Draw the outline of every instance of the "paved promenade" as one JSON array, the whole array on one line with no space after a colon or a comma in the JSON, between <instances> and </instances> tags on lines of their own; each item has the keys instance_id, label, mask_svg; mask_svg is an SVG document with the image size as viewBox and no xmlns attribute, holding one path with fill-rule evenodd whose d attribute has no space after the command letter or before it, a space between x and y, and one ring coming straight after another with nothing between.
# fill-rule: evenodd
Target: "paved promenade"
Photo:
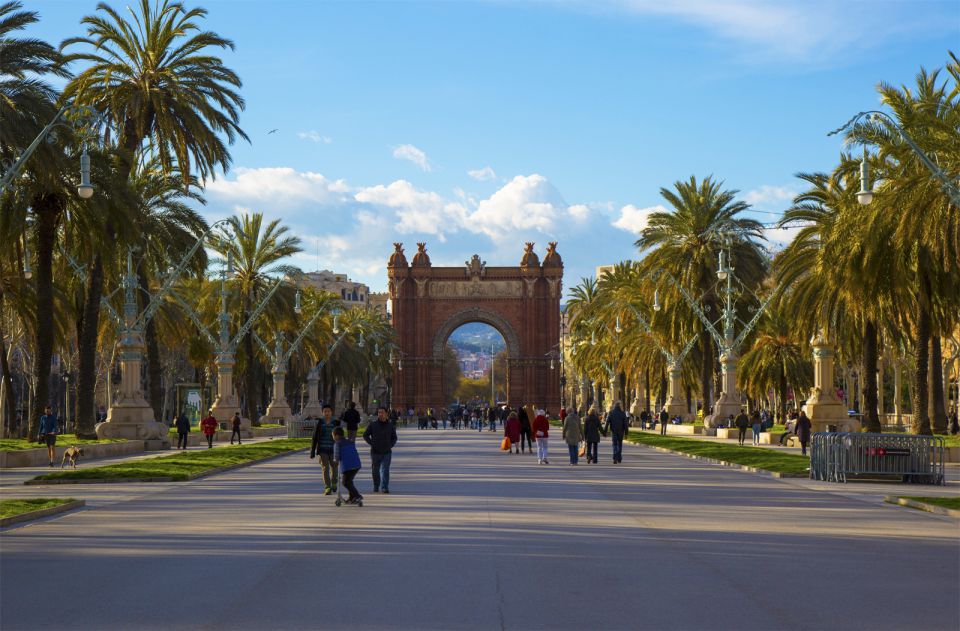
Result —
<instances>
[{"instance_id":1,"label":"paved promenade","mask_svg":"<svg viewBox=\"0 0 960 631\"><path fill-rule=\"evenodd\" d=\"M358 481L367 506L334 508L332 498L320 496L319 465L300 454L188 483L3 488L3 497L48 495L88 498L88 509L4 531L0 540L0 629L32 629L957 629L960 625L960 524L957 520L878 503L866 486L812 486L806 481L776 480L629 445L622 466L609 465L609 443L601 444L601 465L569 467L563 445L554 438L551 465L538 467L534 456L499 453L497 433L402 430L394 461L390 496L370 494L369 459L362 449L365 468ZM903 494L957 493L951 488L897 486Z\"/></svg>"}]
</instances>

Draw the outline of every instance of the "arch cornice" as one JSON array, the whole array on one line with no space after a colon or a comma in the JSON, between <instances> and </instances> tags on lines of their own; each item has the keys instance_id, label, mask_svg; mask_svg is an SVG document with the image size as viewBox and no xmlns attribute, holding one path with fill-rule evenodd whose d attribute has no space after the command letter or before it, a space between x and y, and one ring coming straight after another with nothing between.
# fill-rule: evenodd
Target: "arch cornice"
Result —
<instances>
[{"instance_id":1,"label":"arch cornice","mask_svg":"<svg viewBox=\"0 0 960 631\"><path fill-rule=\"evenodd\" d=\"M520 342L517 333L507 319L495 311L476 306L463 309L450 315L437 330L432 345L433 356L438 359L442 357L444 344L452 333L462 325L473 322L482 322L495 328L504 338L509 356L515 358L520 356Z\"/></svg>"}]
</instances>

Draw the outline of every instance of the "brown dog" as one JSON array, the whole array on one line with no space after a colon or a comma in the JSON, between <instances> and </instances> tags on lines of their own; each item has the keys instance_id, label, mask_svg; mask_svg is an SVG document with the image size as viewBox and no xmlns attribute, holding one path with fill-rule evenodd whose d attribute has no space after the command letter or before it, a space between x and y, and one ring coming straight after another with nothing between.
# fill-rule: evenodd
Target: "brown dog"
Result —
<instances>
[{"instance_id":1,"label":"brown dog","mask_svg":"<svg viewBox=\"0 0 960 631\"><path fill-rule=\"evenodd\" d=\"M69 459L69 461L73 469L76 469L76 464L78 459L84 453L82 448L75 446L69 446L64 452L61 467L62 470Z\"/></svg>"}]
</instances>

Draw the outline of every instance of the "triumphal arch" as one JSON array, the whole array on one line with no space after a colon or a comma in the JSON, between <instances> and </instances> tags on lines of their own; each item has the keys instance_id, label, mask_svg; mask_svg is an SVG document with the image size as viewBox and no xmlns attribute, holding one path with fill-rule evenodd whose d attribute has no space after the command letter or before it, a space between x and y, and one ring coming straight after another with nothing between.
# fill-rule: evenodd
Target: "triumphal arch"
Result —
<instances>
[{"instance_id":1,"label":"triumphal arch","mask_svg":"<svg viewBox=\"0 0 960 631\"><path fill-rule=\"evenodd\" d=\"M418 250L408 264L402 243L397 243L388 263L389 291L392 304L393 324L398 336L399 353L394 355L392 405L397 408L422 410L429 407L439 409L452 403L443 399L443 350L449 336L464 323L481 322L494 327L506 342L508 369L506 379L508 401L512 408L526 403L558 412L561 397L559 356L560 322L563 264L554 242L549 245L541 263L532 243L527 243L518 267L490 267L476 255L459 267L432 267L425 243L418 243Z\"/></svg>"}]
</instances>

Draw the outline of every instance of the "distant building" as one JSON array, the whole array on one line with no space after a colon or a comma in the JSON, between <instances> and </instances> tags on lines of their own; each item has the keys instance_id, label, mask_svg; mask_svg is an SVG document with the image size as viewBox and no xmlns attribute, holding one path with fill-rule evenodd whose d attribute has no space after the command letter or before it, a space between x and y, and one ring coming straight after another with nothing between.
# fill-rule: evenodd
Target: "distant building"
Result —
<instances>
[{"instance_id":1,"label":"distant building","mask_svg":"<svg viewBox=\"0 0 960 631\"><path fill-rule=\"evenodd\" d=\"M346 274L340 274L327 270L311 272L305 272L299 277L298 284L306 285L319 290L324 290L340 296L341 300L347 307L366 306L371 303L370 291L368 286L362 283L351 281Z\"/></svg>"},{"instance_id":2,"label":"distant building","mask_svg":"<svg viewBox=\"0 0 960 631\"><path fill-rule=\"evenodd\" d=\"M604 274L609 272L613 272L615 265L603 265L595 267L595 276L598 281L601 279Z\"/></svg>"}]
</instances>

